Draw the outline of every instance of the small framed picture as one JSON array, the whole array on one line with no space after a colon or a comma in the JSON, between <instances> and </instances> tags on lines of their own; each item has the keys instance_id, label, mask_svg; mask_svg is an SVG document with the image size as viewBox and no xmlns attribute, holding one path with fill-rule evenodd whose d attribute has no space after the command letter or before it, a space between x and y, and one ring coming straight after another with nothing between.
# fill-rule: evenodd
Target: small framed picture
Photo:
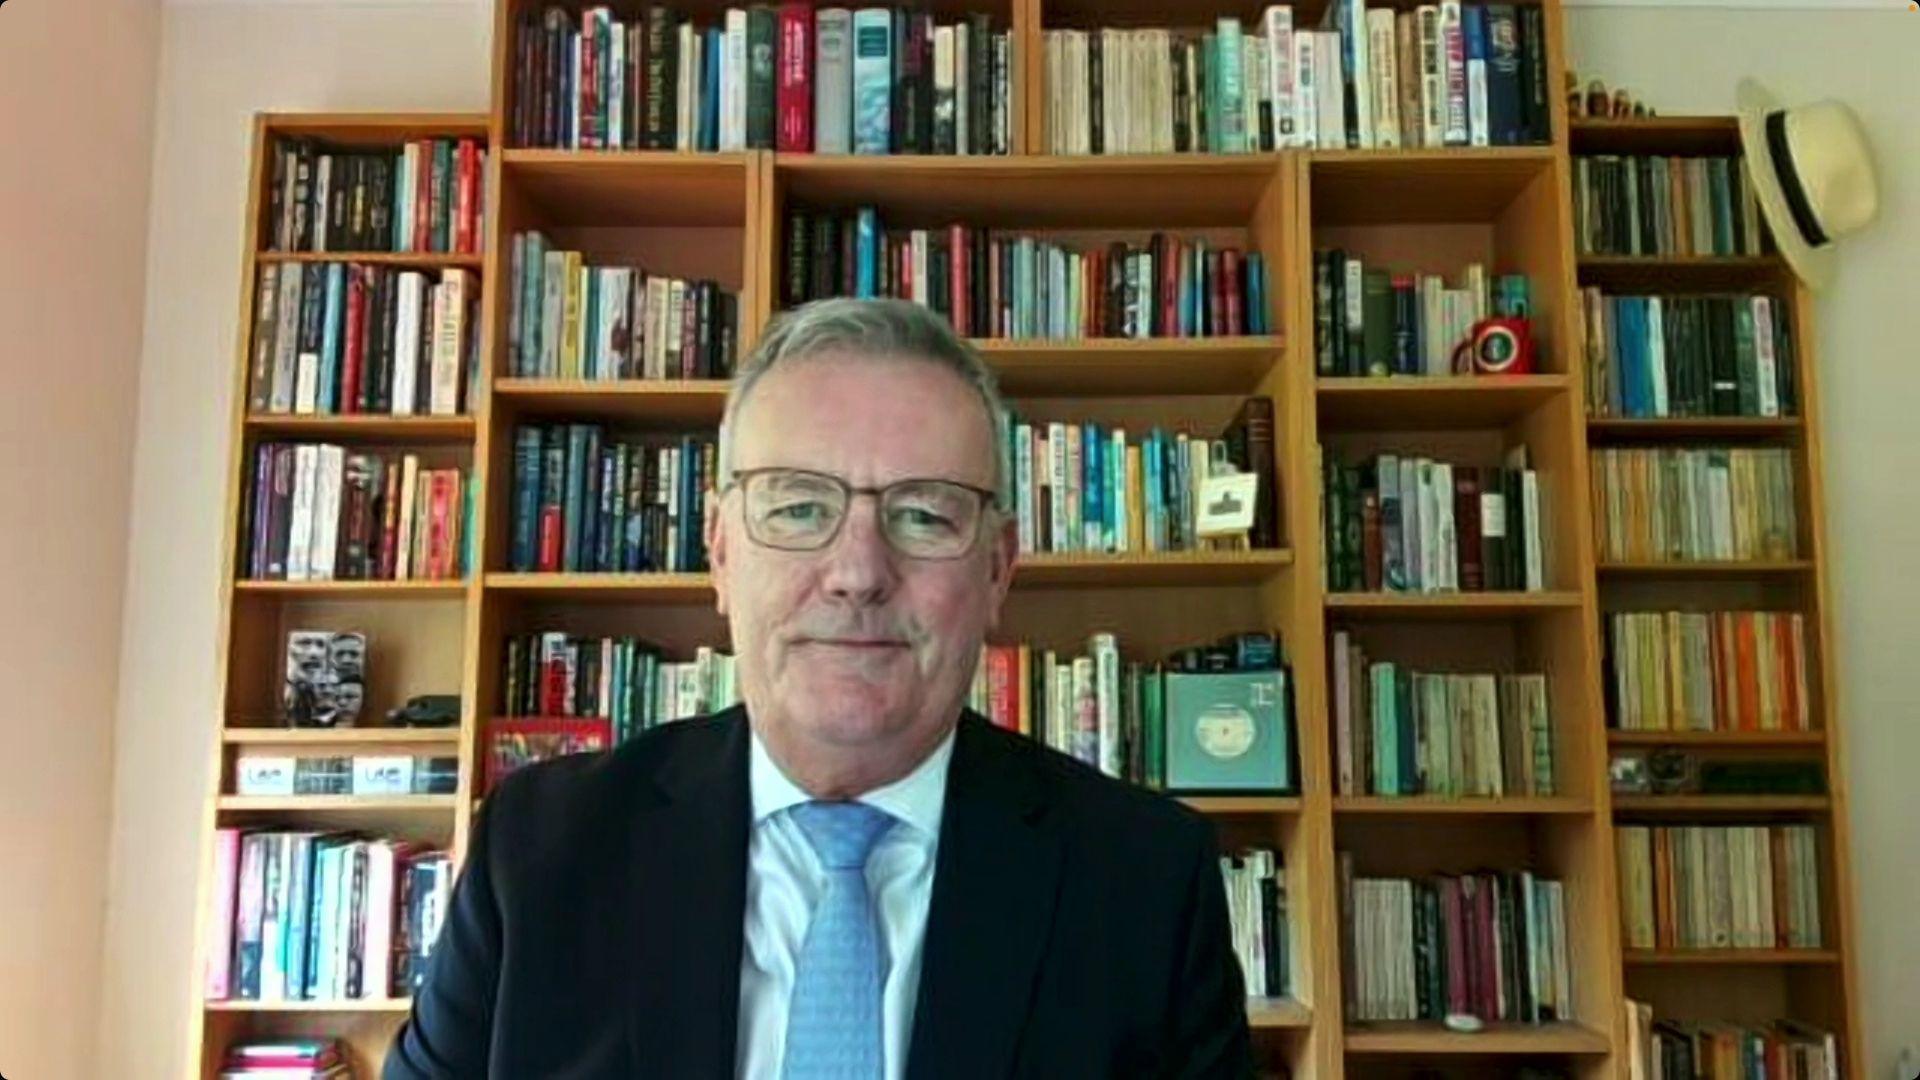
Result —
<instances>
[{"instance_id":1,"label":"small framed picture","mask_svg":"<svg viewBox=\"0 0 1920 1080\"><path fill-rule=\"evenodd\" d=\"M1647 757L1644 753L1635 751L1623 751L1612 754L1609 769L1611 791L1616 794L1645 794L1651 791L1651 783Z\"/></svg>"}]
</instances>

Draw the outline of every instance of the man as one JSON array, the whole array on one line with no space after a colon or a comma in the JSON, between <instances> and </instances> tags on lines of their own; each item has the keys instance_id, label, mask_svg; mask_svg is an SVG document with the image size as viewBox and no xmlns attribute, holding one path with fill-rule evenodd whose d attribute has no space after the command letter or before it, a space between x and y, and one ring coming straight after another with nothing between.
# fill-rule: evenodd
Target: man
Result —
<instances>
[{"instance_id":1,"label":"man","mask_svg":"<svg viewBox=\"0 0 1920 1080\"><path fill-rule=\"evenodd\" d=\"M1047 1078L1106 1076L1242 1077L1251 1072L1243 982L1233 953L1211 825L1174 802L1104 777L962 708L985 633L995 626L1013 574L1018 527L999 506L998 395L990 372L938 316L907 302L834 300L812 304L778 320L736 380L720 435L718 490L704 524L720 611L728 617L744 705L649 732L609 755L563 759L514 774L482 810L429 978L385 1065L387 1080L458 1077Z\"/></svg>"}]
</instances>

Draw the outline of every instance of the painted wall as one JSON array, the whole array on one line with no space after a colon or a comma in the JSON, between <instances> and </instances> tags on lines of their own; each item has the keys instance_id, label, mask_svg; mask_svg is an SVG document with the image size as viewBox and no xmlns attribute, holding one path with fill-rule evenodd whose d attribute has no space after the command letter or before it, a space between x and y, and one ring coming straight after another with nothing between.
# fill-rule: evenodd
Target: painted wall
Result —
<instances>
[{"instance_id":1,"label":"painted wall","mask_svg":"<svg viewBox=\"0 0 1920 1080\"><path fill-rule=\"evenodd\" d=\"M111 770L136 394L141 371L140 343L152 135L151 95L158 52L160 12L153 0L25 0L0 9L0 274L0 656L5 752L0 755L0 1075L63 1080L91 1075L101 969L100 930L106 904Z\"/></svg>"}]
</instances>

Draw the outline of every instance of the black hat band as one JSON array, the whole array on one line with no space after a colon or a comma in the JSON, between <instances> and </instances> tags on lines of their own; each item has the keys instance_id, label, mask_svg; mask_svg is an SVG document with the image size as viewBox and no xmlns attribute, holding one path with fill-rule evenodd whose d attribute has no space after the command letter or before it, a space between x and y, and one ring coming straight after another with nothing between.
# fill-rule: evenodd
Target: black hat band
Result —
<instances>
[{"instance_id":1,"label":"black hat band","mask_svg":"<svg viewBox=\"0 0 1920 1080\"><path fill-rule=\"evenodd\" d=\"M1829 238L1820 226L1799 179L1788 144L1785 127L1785 110L1775 110L1767 115L1765 122L1766 137L1777 180L1792 217L1804 240L1809 246L1818 247L1828 243Z\"/></svg>"}]
</instances>

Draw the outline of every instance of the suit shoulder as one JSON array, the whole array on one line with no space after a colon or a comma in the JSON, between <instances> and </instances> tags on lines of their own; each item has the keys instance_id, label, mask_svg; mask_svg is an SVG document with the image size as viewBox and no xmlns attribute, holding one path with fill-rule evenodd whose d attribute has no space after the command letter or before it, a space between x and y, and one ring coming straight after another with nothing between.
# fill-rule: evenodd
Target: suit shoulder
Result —
<instances>
[{"instance_id":1,"label":"suit shoulder","mask_svg":"<svg viewBox=\"0 0 1920 1080\"><path fill-rule=\"evenodd\" d=\"M1062 813L1075 831L1120 846L1148 843L1187 849L1212 842L1213 827L1207 818L1169 796L1109 776L1074 758L1029 739L994 727L993 735L1004 743L1005 750L1035 771L1056 813Z\"/></svg>"}]
</instances>

